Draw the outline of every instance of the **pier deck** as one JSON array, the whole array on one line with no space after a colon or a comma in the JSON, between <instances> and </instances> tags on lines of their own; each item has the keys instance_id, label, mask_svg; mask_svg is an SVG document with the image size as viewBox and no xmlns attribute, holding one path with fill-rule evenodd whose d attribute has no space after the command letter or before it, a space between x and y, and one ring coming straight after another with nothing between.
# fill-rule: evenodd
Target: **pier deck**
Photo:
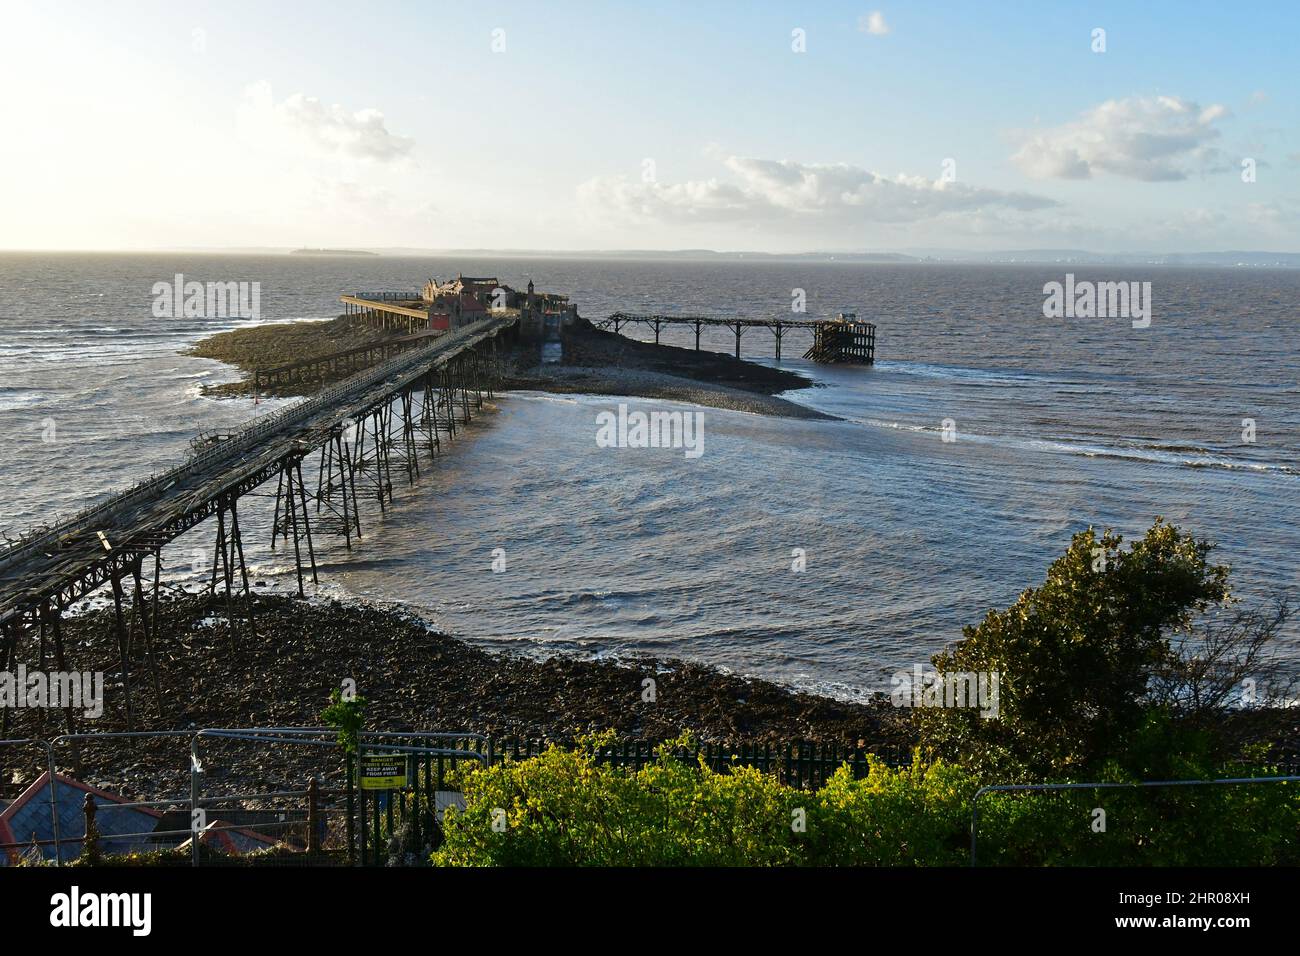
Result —
<instances>
[{"instance_id":1,"label":"pier deck","mask_svg":"<svg viewBox=\"0 0 1300 956\"><path fill-rule=\"evenodd\" d=\"M459 355L496 336L512 322L504 319L490 318L440 337L429 345L360 374L287 409L258 418L233 435L175 467L57 525L28 534L0 552L0 624L8 621L23 607L60 595L65 603L82 596L95 576L95 569L114 562L126 553L151 552L209 515L221 495L256 486L274 475L266 473L286 456L321 445L336 428L365 415Z\"/></svg>"},{"instance_id":2,"label":"pier deck","mask_svg":"<svg viewBox=\"0 0 1300 956\"><path fill-rule=\"evenodd\" d=\"M821 363L846 362L874 365L876 327L873 323L834 319L826 320L808 319L804 320L647 314L617 312L592 324L599 328L608 328L619 334L623 325L640 324L654 329L655 343L659 344L661 329L667 325L685 325L695 327L695 351L700 351L700 338L703 327L723 326L732 331L735 338L735 357L740 360L742 333L750 328L763 328L771 330L775 340L775 358L781 358L783 336L791 329L811 330L814 334L814 343L803 356Z\"/></svg>"},{"instance_id":3,"label":"pier deck","mask_svg":"<svg viewBox=\"0 0 1300 956\"><path fill-rule=\"evenodd\" d=\"M63 521L31 531L0 549L0 671L11 670L23 655L29 632L39 630L42 661L50 638L59 671L70 669L69 654L62 641L60 619L71 605L106 584L111 584L128 719L131 713L129 663L144 649L153 668L162 548L208 518L217 518L211 590L224 583L233 642L238 623L233 600L236 590L251 597L236 503L260 485L277 479L272 538L291 545L301 594L305 572L317 576L309 500L315 503L316 530L346 538L348 546L362 533L356 504L361 495L377 497L382 508L392 500L392 472L404 470L413 483L423 451L432 457L493 391L496 339L516 327L516 317L492 316L464 326L358 374L288 408L256 419L232 435L213 438L197 453L180 464ZM303 478L302 460L317 451L321 457L313 492ZM249 633L255 633L251 602L243 602ZM145 582L143 563L152 557L152 589ZM9 710L0 717L0 739L6 735Z\"/></svg>"}]
</instances>

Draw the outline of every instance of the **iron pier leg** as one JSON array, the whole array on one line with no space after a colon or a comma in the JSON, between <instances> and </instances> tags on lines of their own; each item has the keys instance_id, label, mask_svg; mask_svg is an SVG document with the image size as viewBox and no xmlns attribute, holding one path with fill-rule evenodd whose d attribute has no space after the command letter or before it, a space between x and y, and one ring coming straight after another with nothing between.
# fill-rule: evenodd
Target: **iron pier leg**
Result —
<instances>
[{"instance_id":1,"label":"iron pier leg","mask_svg":"<svg viewBox=\"0 0 1300 956\"><path fill-rule=\"evenodd\" d=\"M111 580L114 602L114 620L119 650L119 658L123 681L126 723L129 732L134 730L133 708L131 701L129 666L127 651L127 642L122 604L123 594L120 578L120 569L115 565L112 571Z\"/></svg>"},{"instance_id":2,"label":"iron pier leg","mask_svg":"<svg viewBox=\"0 0 1300 956\"><path fill-rule=\"evenodd\" d=\"M460 387L463 418L464 424L468 425L472 419L470 408L469 392L466 383L466 373L465 362L462 356L458 356L456 361L457 367L457 377Z\"/></svg>"},{"instance_id":3,"label":"iron pier leg","mask_svg":"<svg viewBox=\"0 0 1300 956\"><path fill-rule=\"evenodd\" d=\"M233 653L237 645L236 634L237 627L234 606L234 570L233 566L234 554L233 541L225 533L224 512L232 506L231 499L223 499L218 505L220 526L222 530L222 542L221 547L223 563L223 581L225 589L230 649Z\"/></svg>"},{"instance_id":4,"label":"iron pier leg","mask_svg":"<svg viewBox=\"0 0 1300 956\"><path fill-rule=\"evenodd\" d=\"M287 475L289 490L286 502L287 513L291 524L295 554L295 568L297 576L299 596L304 598L305 594L301 562L300 537L298 526L298 509L295 503L295 496L293 486L293 472L289 470ZM290 469L291 465L286 464L286 469Z\"/></svg>"},{"instance_id":5,"label":"iron pier leg","mask_svg":"<svg viewBox=\"0 0 1300 956\"><path fill-rule=\"evenodd\" d=\"M355 525L356 536L359 542L362 538L356 491L356 479L354 463L355 459L355 452L350 443L343 442L342 445L345 456L345 461L347 472L347 478L344 492L345 496L350 493L352 505L352 512Z\"/></svg>"},{"instance_id":6,"label":"iron pier leg","mask_svg":"<svg viewBox=\"0 0 1300 956\"><path fill-rule=\"evenodd\" d=\"M225 546L226 538L225 534L224 507L219 504L217 513L218 521L218 528L216 542L214 549L214 559L210 584L210 593L214 595L217 584L218 566L225 563Z\"/></svg>"},{"instance_id":7,"label":"iron pier leg","mask_svg":"<svg viewBox=\"0 0 1300 956\"><path fill-rule=\"evenodd\" d=\"M314 548L310 526L304 484L301 471L301 458L296 463L296 469L300 498L303 514L304 527L312 573L313 584L318 585L317 567L314 556Z\"/></svg>"},{"instance_id":8,"label":"iron pier leg","mask_svg":"<svg viewBox=\"0 0 1300 956\"><path fill-rule=\"evenodd\" d=\"M143 555L133 563L132 570L134 581L133 631L135 618L139 617L142 627L141 637L145 650L145 659L150 669L152 687L159 716L163 716L163 703L155 656L153 650L152 630L156 625L156 604L151 615L145 597L142 576ZM155 598L157 585L155 580Z\"/></svg>"},{"instance_id":9,"label":"iron pier leg","mask_svg":"<svg viewBox=\"0 0 1300 956\"><path fill-rule=\"evenodd\" d=\"M45 612L50 618L51 628L54 645L56 667L63 673L68 673L61 628L61 614L56 605L46 605ZM75 734L75 715L70 705L64 709L66 733Z\"/></svg>"},{"instance_id":10,"label":"iron pier leg","mask_svg":"<svg viewBox=\"0 0 1300 956\"><path fill-rule=\"evenodd\" d=\"M236 499L232 498L230 502L231 524L231 537L238 559L245 600L245 609L249 627L249 635L251 639L256 640L256 631L253 608L253 599L243 549L237 514ZM301 474L298 479L301 483Z\"/></svg>"},{"instance_id":11,"label":"iron pier leg","mask_svg":"<svg viewBox=\"0 0 1300 956\"><path fill-rule=\"evenodd\" d=\"M281 516L281 503L283 494L284 476L284 471L282 467L277 478L277 487L275 508L273 518L271 542L270 550L274 551L276 546L277 534L280 526Z\"/></svg>"},{"instance_id":12,"label":"iron pier leg","mask_svg":"<svg viewBox=\"0 0 1300 956\"><path fill-rule=\"evenodd\" d=\"M341 431L336 431L331 438L332 449L331 459L338 462L343 513L343 525L347 550L351 551L351 517L350 513L347 474L347 470L344 463L342 445L342 436ZM333 463L331 462L331 470L330 483L332 487L332 476Z\"/></svg>"}]
</instances>

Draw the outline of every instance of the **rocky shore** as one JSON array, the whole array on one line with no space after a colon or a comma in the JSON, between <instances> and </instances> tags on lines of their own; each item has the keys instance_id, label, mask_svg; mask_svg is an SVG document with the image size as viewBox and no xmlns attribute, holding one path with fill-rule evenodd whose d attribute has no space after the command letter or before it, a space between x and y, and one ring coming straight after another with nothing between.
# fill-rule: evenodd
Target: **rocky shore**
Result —
<instances>
[{"instance_id":1,"label":"rocky shore","mask_svg":"<svg viewBox=\"0 0 1300 956\"><path fill-rule=\"evenodd\" d=\"M202 340L188 351L192 356L217 360L238 369L244 375L239 381L206 387L206 394L230 396L251 395L253 391L252 375L253 369L274 367L401 337L401 332L374 328L355 316L341 316L332 320L310 320L262 325L215 334ZM271 387L263 386L263 393L284 397L304 396L316 391L321 382L291 383ZM333 381L327 377L323 383Z\"/></svg>"},{"instance_id":2,"label":"rocky shore","mask_svg":"<svg viewBox=\"0 0 1300 956\"><path fill-rule=\"evenodd\" d=\"M705 742L783 743L795 739L854 745L895 753L910 743L909 723L884 697L867 704L849 703L792 691L766 681L728 674L686 661L637 658L619 661L554 657L544 660L491 653L442 633L409 611L357 603L311 602L280 596L255 597L256 639L244 633L231 634L223 598L189 595L163 604L156 653L163 712L159 714L143 647L138 640L130 666L135 730L163 730L220 727L317 726L331 692L350 678L367 702L367 729L470 731L504 737L566 741L583 732L612 729L623 739L658 741L690 729ZM188 765L173 740L98 743L82 747L80 774L88 782L131 795L184 792ZM69 668L105 672L106 706L99 720L79 720L78 730L95 734L126 730L125 702L110 611L97 611L67 621L65 641L77 653ZM221 770L226 785L277 783L279 774L295 781L311 773L313 754L285 752ZM63 711L19 709L12 713L9 737L49 739L65 731ZM4 780L17 784L40 770L17 762L18 752L0 752ZM646 678L655 681L654 701L645 700Z\"/></svg>"}]
</instances>

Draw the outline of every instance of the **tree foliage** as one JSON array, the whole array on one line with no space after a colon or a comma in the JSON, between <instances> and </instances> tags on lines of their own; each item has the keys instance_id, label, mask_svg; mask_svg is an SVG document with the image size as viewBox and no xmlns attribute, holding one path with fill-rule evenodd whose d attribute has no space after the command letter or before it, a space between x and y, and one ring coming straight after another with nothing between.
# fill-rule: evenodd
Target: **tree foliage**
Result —
<instances>
[{"instance_id":1,"label":"tree foliage","mask_svg":"<svg viewBox=\"0 0 1300 956\"><path fill-rule=\"evenodd\" d=\"M1066 553L1052 564L1043 585L1025 590L1010 608L991 611L980 624L963 628L964 639L932 658L939 673L992 671L999 673L999 714L992 720L970 710L947 708L922 709L919 716L922 741L927 751L998 773L1034 777L1075 775L1123 752L1146 723L1152 704L1149 694L1154 677L1177 669L1178 657L1171 638L1188 632L1196 616L1210 607L1229 603L1228 567L1210 562L1211 545L1158 520L1142 539L1124 550L1121 537L1109 531L1099 536L1092 529L1076 534Z\"/></svg>"}]
</instances>

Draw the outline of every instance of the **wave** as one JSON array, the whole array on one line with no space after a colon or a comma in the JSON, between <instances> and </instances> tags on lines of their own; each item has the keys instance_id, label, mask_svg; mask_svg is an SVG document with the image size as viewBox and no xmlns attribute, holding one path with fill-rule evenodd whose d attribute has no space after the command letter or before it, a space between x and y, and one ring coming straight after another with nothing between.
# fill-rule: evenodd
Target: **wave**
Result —
<instances>
[{"instance_id":1,"label":"wave","mask_svg":"<svg viewBox=\"0 0 1300 956\"><path fill-rule=\"evenodd\" d=\"M1050 378L1028 372L1008 369L987 369L931 363L890 360L880 360L875 363L875 368L880 371L927 378L938 378L1012 387L1039 386L1052 383ZM1064 386L1080 386L1089 383L1063 381L1056 384Z\"/></svg>"},{"instance_id":2,"label":"wave","mask_svg":"<svg viewBox=\"0 0 1300 956\"><path fill-rule=\"evenodd\" d=\"M1152 443L1131 445L1097 443L1095 439L1065 437L1048 439L1028 436L992 435L960 431L958 440L996 446L1075 455L1082 457L1134 461L1180 467L1250 472L1288 476L1300 475L1300 467L1288 464L1254 461L1237 458L1196 445ZM942 434L943 427L936 425L843 416L848 421L871 427L925 434Z\"/></svg>"}]
</instances>

